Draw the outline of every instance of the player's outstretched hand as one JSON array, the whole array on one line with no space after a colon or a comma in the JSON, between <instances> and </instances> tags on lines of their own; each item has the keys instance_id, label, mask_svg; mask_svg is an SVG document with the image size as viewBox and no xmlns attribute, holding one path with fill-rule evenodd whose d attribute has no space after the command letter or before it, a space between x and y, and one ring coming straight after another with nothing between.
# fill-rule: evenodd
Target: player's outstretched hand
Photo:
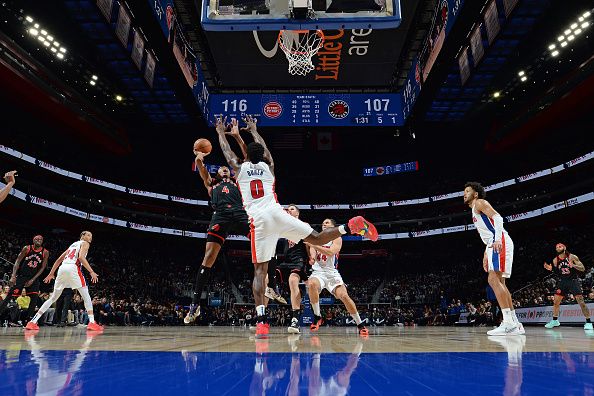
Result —
<instances>
[{"instance_id":1,"label":"player's outstretched hand","mask_svg":"<svg viewBox=\"0 0 594 396\"><path fill-rule=\"evenodd\" d=\"M544 268L549 271L552 271L552 265L545 262L544 264Z\"/></svg>"},{"instance_id":2,"label":"player's outstretched hand","mask_svg":"<svg viewBox=\"0 0 594 396\"><path fill-rule=\"evenodd\" d=\"M205 153L195 150L194 153L196 156L195 161L198 166L198 163L202 163L204 162L204 158L210 153Z\"/></svg>"},{"instance_id":3,"label":"player's outstretched hand","mask_svg":"<svg viewBox=\"0 0 594 396\"><path fill-rule=\"evenodd\" d=\"M95 272L91 272L90 274L92 283L97 283L98 281L98 276Z\"/></svg>"},{"instance_id":4,"label":"player's outstretched hand","mask_svg":"<svg viewBox=\"0 0 594 396\"><path fill-rule=\"evenodd\" d=\"M7 172L6 172L4 176L4 181L5 179L6 183L13 184L15 184L15 177L18 176L17 171L15 170Z\"/></svg>"},{"instance_id":5,"label":"player's outstretched hand","mask_svg":"<svg viewBox=\"0 0 594 396\"><path fill-rule=\"evenodd\" d=\"M221 134L225 133L226 126L226 122L227 118L226 115L224 118L222 114L218 116L215 116L216 123L215 124L215 128L217 132L217 133Z\"/></svg>"},{"instance_id":6,"label":"player's outstretched hand","mask_svg":"<svg viewBox=\"0 0 594 396\"><path fill-rule=\"evenodd\" d=\"M232 136L239 136L240 132L239 131L239 124L237 119L235 118L231 118L231 124L229 125L230 129L230 131L226 132L225 133Z\"/></svg>"},{"instance_id":7,"label":"player's outstretched hand","mask_svg":"<svg viewBox=\"0 0 594 396\"><path fill-rule=\"evenodd\" d=\"M47 284L51 282L54 278L54 275L53 274L49 274L44 278L43 282Z\"/></svg>"},{"instance_id":8,"label":"player's outstretched hand","mask_svg":"<svg viewBox=\"0 0 594 396\"><path fill-rule=\"evenodd\" d=\"M253 132L257 131L257 120L256 118L251 116L252 115L245 115L242 120L246 123L246 127L241 128L241 130L245 130L249 132Z\"/></svg>"}]
</instances>

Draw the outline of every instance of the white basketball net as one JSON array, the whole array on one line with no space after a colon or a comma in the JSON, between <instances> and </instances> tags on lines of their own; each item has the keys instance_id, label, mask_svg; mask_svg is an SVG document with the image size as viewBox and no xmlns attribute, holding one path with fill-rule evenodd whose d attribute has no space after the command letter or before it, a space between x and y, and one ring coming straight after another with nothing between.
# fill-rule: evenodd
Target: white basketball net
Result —
<instances>
[{"instance_id":1,"label":"white basketball net","mask_svg":"<svg viewBox=\"0 0 594 396\"><path fill-rule=\"evenodd\" d=\"M312 58L319 50L322 46L324 41L324 35L322 30L313 31L303 30L280 30L278 41L289 62L289 66L288 70L291 75L300 75L305 76L315 68L312 62Z\"/></svg>"}]
</instances>

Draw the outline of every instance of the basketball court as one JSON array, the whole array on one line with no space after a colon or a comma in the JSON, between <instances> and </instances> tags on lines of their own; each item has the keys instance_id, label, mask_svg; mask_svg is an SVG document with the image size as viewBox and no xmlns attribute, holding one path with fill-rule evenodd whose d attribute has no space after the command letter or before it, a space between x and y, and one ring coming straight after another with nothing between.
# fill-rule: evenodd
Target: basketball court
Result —
<instances>
[{"instance_id":1,"label":"basketball court","mask_svg":"<svg viewBox=\"0 0 594 396\"><path fill-rule=\"evenodd\" d=\"M0 391L4 394L19 394L36 382L38 394L167 394L178 393L247 394L328 395L349 394L406 394L411 395L440 394L534 394L557 391L566 394L589 394L594 386L593 356L594 334L585 334L581 328L566 327L555 330L532 327L522 337L486 337L484 328L396 328L384 327L371 329L369 338L360 338L353 328L323 328L315 335L306 330L300 335L289 335L279 328L272 329L269 338L255 340L252 331L245 328L217 327L172 327L107 328L103 334L92 335L79 328L58 329L45 327L37 334L25 335L21 329L1 329L0 353L4 366L0 373Z\"/></svg>"}]
</instances>

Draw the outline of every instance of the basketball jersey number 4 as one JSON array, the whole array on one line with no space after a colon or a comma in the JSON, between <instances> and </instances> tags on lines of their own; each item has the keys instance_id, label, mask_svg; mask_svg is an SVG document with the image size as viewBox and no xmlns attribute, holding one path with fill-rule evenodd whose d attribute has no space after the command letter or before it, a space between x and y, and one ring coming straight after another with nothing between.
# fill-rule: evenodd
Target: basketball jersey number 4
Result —
<instances>
[{"instance_id":1,"label":"basketball jersey number 4","mask_svg":"<svg viewBox=\"0 0 594 396\"><path fill-rule=\"evenodd\" d=\"M261 180L252 180L250 183L250 188L252 196L252 198L256 199L261 198L264 196L264 189L263 184Z\"/></svg>"}]
</instances>

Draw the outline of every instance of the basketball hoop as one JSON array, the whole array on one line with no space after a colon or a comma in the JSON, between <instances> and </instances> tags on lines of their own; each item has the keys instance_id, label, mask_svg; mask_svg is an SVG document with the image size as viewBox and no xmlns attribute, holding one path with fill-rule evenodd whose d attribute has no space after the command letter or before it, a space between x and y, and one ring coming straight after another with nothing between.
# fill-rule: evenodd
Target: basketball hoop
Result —
<instances>
[{"instance_id":1,"label":"basketball hoop","mask_svg":"<svg viewBox=\"0 0 594 396\"><path fill-rule=\"evenodd\" d=\"M319 50L322 46L324 41L324 35L322 30L311 31L307 30L280 30L278 40L280 47L285 54L289 62L289 66L288 70L291 75L298 75L305 76L315 68L312 62L312 58Z\"/></svg>"}]
</instances>

